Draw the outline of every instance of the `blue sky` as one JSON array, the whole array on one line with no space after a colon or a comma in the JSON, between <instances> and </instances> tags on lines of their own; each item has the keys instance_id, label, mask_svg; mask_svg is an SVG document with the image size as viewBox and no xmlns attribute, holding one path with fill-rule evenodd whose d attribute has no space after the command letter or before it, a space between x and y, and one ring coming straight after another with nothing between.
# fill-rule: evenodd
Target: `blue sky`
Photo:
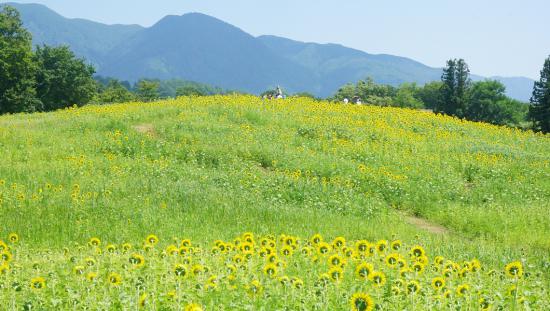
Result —
<instances>
[{"instance_id":1,"label":"blue sky","mask_svg":"<svg viewBox=\"0 0 550 311\"><path fill-rule=\"evenodd\" d=\"M224 20L254 35L272 34L302 41L338 43L372 53L384 53L409 57L435 67L442 67L446 59L453 57L465 58L473 73L489 76L524 76L537 79L544 60L550 53L550 0L544 0L332 0L283 0L273 1L251 0L33 0L16 2L43 3L66 17L78 17L106 23L135 24L150 26L166 15L179 15L190 12L201 12Z\"/></svg>"}]
</instances>

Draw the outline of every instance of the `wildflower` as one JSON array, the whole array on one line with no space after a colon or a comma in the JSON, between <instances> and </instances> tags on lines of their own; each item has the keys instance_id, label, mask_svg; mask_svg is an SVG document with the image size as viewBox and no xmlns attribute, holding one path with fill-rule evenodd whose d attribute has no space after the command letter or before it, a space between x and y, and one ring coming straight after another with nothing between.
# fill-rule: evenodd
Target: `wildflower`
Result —
<instances>
[{"instance_id":1,"label":"wildflower","mask_svg":"<svg viewBox=\"0 0 550 311\"><path fill-rule=\"evenodd\" d=\"M410 252L412 256L417 257L421 257L425 255L425 251L423 247L418 245L412 247Z\"/></svg>"},{"instance_id":2,"label":"wildflower","mask_svg":"<svg viewBox=\"0 0 550 311\"><path fill-rule=\"evenodd\" d=\"M145 307L146 303L147 303L147 299L148 295L145 293L144 293L140 295L138 303L139 307Z\"/></svg>"},{"instance_id":3,"label":"wildflower","mask_svg":"<svg viewBox=\"0 0 550 311\"><path fill-rule=\"evenodd\" d=\"M136 253L136 254L131 255L130 259L129 257L129 262L137 268L144 266L145 262L145 258L141 255Z\"/></svg>"},{"instance_id":4,"label":"wildflower","mask_svg":"<svg viewBox=\"0 0 550 311\"><path fill-rule=\"evenodd\" d=\"M355 272L356 277L363 280L367 280L372 272L374 271L374 267L369 263L365 263L363 262L356 267Z\"/></svg>"},{"instance_id":5,"label":"wildflower","mask_svg":"<svg viewBox=\"0 0 550 311\"><path fill-rule=\"evenodd\" d=\"M419 274L420 274L424 271L425 267L424 264L420 263L421 262L417 262L413 264L412 269L414 271Z\"/></svg>"},{"instance_id":6,"label":"wildflower","mask_svg":"<svg viewBox=\"0 0 550 311\"><path fill-rule=\"evenodd\" d=\"M506 274L510 277L514 277L521 278L523 274L523 267L522 263L518 261L515 261L510 263L505 266L505 270Z\"/></svg>"},{"instance_id":7,"label":"wildflower","mask_svg":"<svg viewBox=\"0 0 550 311\"><path fill-rule=\"evenodd\" d=\"M300 278L293 277L290 281L291 285L295 288L297 289L301 289L303 287L304 283Z\"/></svg>"},{"instance_id":8,"label":"wildflower","mask_svg":"<svg viewBox=\"0 0 550 311\"><path fill-rule=\"evenodd\" d=\"M394 240L396 241L392 241L390 245L391 249L392 249L396 251L400 249L402 245L402 242L399 240Z\"/></svg>"},{"instance_id":9,"label":"wildflower","mask_svg":"<svg viewBox=\"0 0 550 311\"><path fill-rule=\"evenodd\" d=\"M265 266L263 270L264 274L272 278L277 276L277 266L273 264L269 264Z\"/></svg>"},{"instance_id":10,"label":"wildflower","mask_svg":"<svg viewBox=\"0 0 550 311\"><path fill-rule=\"evenodd\" d=\"M112 254L113 253L116 251L116 245L110 244L106 247L107 252Z\"/></svg>"},{"instance_id":11,"label":"wildflower","mask_svg":"<svg viewBox=\"0 0 550 311\"><path fill-rule=\"evenodd\" d=\"M462 284L457 287L456 292L459 297L461 297L465 295L469 292L470 288L471 287L467 284Z\"/></svg>"},{"instance_id":12,"label":"wildflower","mask_svg":"<svg viewBox=\"0 0 550 311\"><path fill-rule=\"evenodd\" d=\"M288 245L286 245L282 247L280 253L283 256L291 256L293 252L294 251L292 247Z\"/></svg>"},{"instance_id":13,"label":"wildflower","mask_svg":"<svg viewBox=\"0 0 550 311\"><path fill-rule=\"evenodd\" d=\"M101 245L101 242L99 238L95 237L94 237L90 239L89 244L89 245L93 246L98 247Z\"/></svg>"},{"instance_id":14,"label":"wildflower","mask_svg":"<svg viewBox=\"0 0 550 311\"><path fill-rule=\"evenodd\" d=\"M83 275L85 271L85 267L83 266L75 266L73 269L73 273L76 275Z\"/></svg>"},{"instance_id":15,"label":"wildflower","mask_svg":"<svg viewBox=\"0 0 550 311\"><path fill-rule=\"evenodd\" d=\"M90 272L86 274L86 279L89 281L94 281L97 277L97 273L93 272Z\"/></svg>"},{"instance_id":16,"label":"wildflower","mask_svg":"<svg viewBox=\"0 0 550 311\"><path fill-rule=\"evenodd\" d=\"M372 280L375 285L380 287L384 285L386 281L386 277L384 273L382 272L377 271L372 273L371 273L369 278Z\"/></svg>"},{"instance_id":17,"label":"wildflower","mask_svg":"<svg viewBox=\"0 0 550 311\"><path fill-rule=\"evenodd\" d=\"M397 265L399 258L399 254L395 253L394 253L387 255L385 258L385 262L388 266L393 268L394 267Z\"/></svg>"},{"instance_id":18,"label":"wildflower","mask_svg":"<svg viewBox=\"0 0 550 311\"><path fill-rule=\"evenodd\" d=\"M329 265L334 266L341 266L341 267L345 265L345 260L338 255L339 254L335 254L331 256L330 256L328 260L329 264Z\"/></svg>"},{"instance_id":19,"label":"wildflower","mask_svg":"<svg viewBox=\"0 0 550 311\"><path fill-rule=\"evenodd\" d=\"M343 269L337 266L334 266L330 268L328 273L332 280L336 282L340 282L343 278Z\"/></svg>"},{"instance_id":20,"label":"wildflower","mask_svg":"<svg viewBox=\"0 0 550 311\"><path fill-rule=\"evenodd\" d=\"M357 253L362 254L368 251L369 245L368 241L364 240L360 240L355 243L355 248L357 252Z\"/></svg>"},{"instance_id":21,"label":"wildflower","mask_svg":"<svg viewBox=\"0 0 550 311\"><path fill-rule=\"evenodd\" d=\"M373 310L374 306L373 300L372 299L368 294L364 293L356 293L354 294L353 294L350 301L351 305L351 309L354 311L369 311Z\"/></svg>"},{"instance_id":22,"label":"wildflower","mask_svg":"<svg viewBox=\"0 0 550 311\"><path fill-rule=\"evenodd\" d=\"M249 285L248 283L247 290L248 294L252 296L257 295L258 295L262 292L263 288L260 282L256 280L253 280Z\"/></svg>"},{"instance_id":23,"label":"wildflower","mask_svg":"<svg viewBox=\"0 0 550 311\"><path fill-rule=\"evenodd\" d=\"M376 243L376 250L380 253L384 253L386 250L388 242L385 240L381 240Z\"/></svg>"},{"instance_id":24,"label":"wildflower","mask_svg":"<svg viewBox=\"0 0 550 311\"><path fill-rule=\"evenodd\" d=\"M19 236L15 233L10 233L8 236L8 240L12 243L17 243L19 240Z\"/></svg>"},{"instance_id":25,"label":"wildflower","mask_svg":"<svg viewBox=\"0 0 550 311\"><path fill-rule=\"evenodd\" d=\"M317 251L318 249L319 254L323 255L328 254L328 253L330 250L330 245L328 243L324 242L319 242L317 246Z\"/></svg>"},{"instance_id":26,"label":"wildflower","mask_svg":"<svg viewBox=\"0 0 550 311\"><path fill-rule=\"evenodd\" d=\"M201 305L194 303L192 303L185 306L184 311L203 311L203 309Z\"/></svg>"},{"instance_id":27,"label":"wildflower","mask_svg":"<svg viewBox=\"0 0 550 311\"><path fill-rule=\"evenodd\" d=\"M407 282L407 292L410 294L415 294L419 292L421 288L420 284L416 281L414 280Z\"/></svg>"},{"instance_id":28,"label":"wildflower","mask_svg":"<svg viewBox=\"0 0 550 311\"><path fill-rule=\"evenodd\" d=\"M146 243L152 246L156 245L157 244L159 240L157 236L153 234L151 234L146 237Z\"/></svg>"},{"instance_id":29,"label":"wildflower","mask_svg":"<svg viewBox=\"0 0 550 311\"><path fill-rule=\"evenodd\" d=\"M312 236L311 239L310 238L312 244L316 245L322 242L323 240L321 235L320 234L316 234Z\"/></svg>"},{"instance_id":30,"label":"wildflower","mask_svg":"<svg viewBox=\"0 0 550 311\"><path fill-rule=\"evenodd\" d=\"M187 274L187 267L181 264L176 264L174 268L174 272L176 276L184 278Z\"/></svg>"},{"instance_id":31,"label":"wildflower","mask_svg":"<svg viewBox=\"0 0 550 311\"><path fill-rule=\"evenodd\" d=\"M435 290L437 291L441 289L445 286L445 280L441 277L435 277L434 279L433 277L431 284L434 289Z\"/></svg>"},{"instance_id":32,"label":"wildflower","mask_svg":"<svg viewBox=\"0 0 550 311\"><path fill-rule=\"evenodd\" d=\"M108 281L111 286L119 286L122 282L122 278L119 273L111 272L108 276Z\"/></svg>"},{"instance_id":33,"label":"wildflower","mask_svg":"<svg viewBox=\"0 0 550 311\"><path fill-rule=\"evenodd\" d=\"M333 248L338 249L339 249L346 245L346 241L344 237L338 237L334 239L332 244Z\"/></svg>"},{"instance_id":34,"label":"wildflower","mask_svg":"<svg viewBox=\"0 0 550 311\"><path fill-rule=\"evenodd\" d=\"M46 282L44 278L42 277L36 277L31 279L31 288L37 290L42 289L46 287Z\"/></svg>"}]
</instances>

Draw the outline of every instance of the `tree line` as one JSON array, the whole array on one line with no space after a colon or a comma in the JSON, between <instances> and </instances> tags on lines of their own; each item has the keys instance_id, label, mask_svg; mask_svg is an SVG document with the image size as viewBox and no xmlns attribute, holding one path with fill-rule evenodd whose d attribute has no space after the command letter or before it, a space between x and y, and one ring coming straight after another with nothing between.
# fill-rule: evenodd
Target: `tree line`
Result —
<instances>
[{"instance_id":1,"label":"tree line","mask_svg":"<svg viewBox=\"0 0 550 311\"><path fill-rule=\"evenodd\" d=\"M94 76L95 68L83 59L79 58L66 46L54 47L43 45L33 49L31 34L24 28L18 10L5 5L0 13L0 114L21 112L50 111L76 105L80 106L91 103L101 104L134 101L142 101L147 102L163 98L191 95L207 95L228 93L229 91L199 83L175 79L162 81L144 79L132 84L112 78ZM371 78L341 87L331 99L337 101L359 97L363 103L373 105L429 109L435 112L475 121L526 128L531 128L536 131L550 132L550 57L545 61L541 74L540 80L535 83L532 97L529 105L507 97L505 93L505 86L498 81L492 80L471 82L469 67L463 59L452 59L448 61L441 77L441 81L430 82L422 86L412 83L405 83L397 87L377 84ZM299 96L314 97L307 93L298 93ZM270 89L265 94L275 91Z\"/></svg>"}]
</instances>

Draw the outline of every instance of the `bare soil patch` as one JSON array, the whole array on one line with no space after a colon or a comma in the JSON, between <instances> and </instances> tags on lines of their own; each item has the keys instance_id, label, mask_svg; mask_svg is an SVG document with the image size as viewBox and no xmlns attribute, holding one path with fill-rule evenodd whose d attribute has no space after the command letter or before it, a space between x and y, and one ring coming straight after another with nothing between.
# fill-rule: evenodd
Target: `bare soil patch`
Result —
<instances>
[{"instance_id":1,"label":"bare soil patch","mask_svg":"<svg viewBox=\"0 0 550 311\"><path fill-rule=\"evenodd\" d=\"M405 215L404 217L406 221L407 222L412 225L418 228L429 232L435 234L446 234L450 231L448 229L440 225L432 223L425 219L414 216L409 215Z\"/></svg>"},{"instance_id":2,"label":"bare soil patch","mask_svg":"<svg viewBox=\"0 0 550 311\"><path fill-rule=\"evenodd\" d=\"M156 138L157 134L152 124L139 124L141 125L136 125L132 127L136 130L136 131L140 133L149 135Z\"/></svg>"}]
</instances>

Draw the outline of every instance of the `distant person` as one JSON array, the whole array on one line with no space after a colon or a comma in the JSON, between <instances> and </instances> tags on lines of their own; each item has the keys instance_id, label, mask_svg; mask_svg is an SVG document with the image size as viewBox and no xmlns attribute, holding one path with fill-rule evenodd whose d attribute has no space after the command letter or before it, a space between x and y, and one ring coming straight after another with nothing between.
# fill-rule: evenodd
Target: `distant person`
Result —
<instances>
[{"instance_id":1,"label":"distant person","mask_svg":"<svg viewBox=\"0 0 550 311\"><path fill-rule=\"evenodd\" d=\"M283 93L281 88L279 87L281 86L277 86L276 93L276 98L278 99L282 99L283 97Z\"/></svg>"},{"instance_id":2,"label":"distant person","mask_svg":"<svg viewBox=\"0 0 550 311\"><path fill-rule=\"evenodd\" d=\"M344 104L348 104L349 103L349 99L348 98L344 98L343 101Z\"/></svg>"}]
</instances>

